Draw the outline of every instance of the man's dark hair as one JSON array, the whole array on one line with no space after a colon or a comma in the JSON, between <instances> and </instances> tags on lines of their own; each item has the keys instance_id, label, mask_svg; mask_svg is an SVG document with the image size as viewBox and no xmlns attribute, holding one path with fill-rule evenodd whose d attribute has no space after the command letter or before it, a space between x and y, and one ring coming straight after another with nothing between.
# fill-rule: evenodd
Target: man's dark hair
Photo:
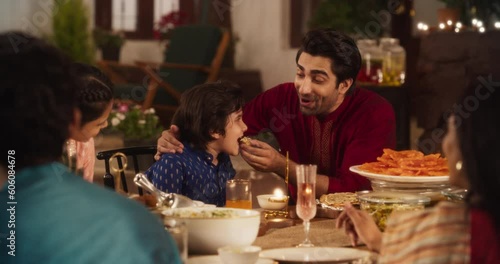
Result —
<instances>
[{"instance_id":1,"label":"man's dark hair","mask_svg":"<svg viewBox=\"0 0 500 264\"><path fill-rule=\"evenodd\" d=\"M332 29L316 29L308 32L302 40L302 44L297 53L296 58L296 64L298 62L300 55L304 52L314 56L319 56L331 59L331 69L337 78L337 86L343 81L352 78L353 82L348 92L348 94L352 93L356 84L355 82L359 71L361 67L361 56L358 48L354 40L348 36Z\"/></svg>"},{"instance_id":2,"label":"man's dark hair","mask_svg":"<svg viewBox=\"0 0 500 264\"><path fill-rule=\"evenodd\" d=\"M173 117L172 124L178 126L180 131L180 140L190 142L196 149L205 149L207 144L215 139L209 134L218 133L225 136L225 129L229 115L243 108L244 104L243 92L237 84L227 81L219 81L217 82L202 84L194 87L184 92L181 97L180 105Z\"/></svg>"},{"instance_id":3,"label":"man's dark hair","mask_svg":"<svg viewBox=\"0 0 500 264\"><path fill-rule=\"evenodd\" d=\"M113 98L113 84L111 81L101 70L94 66L82 63L76 62L72 66L74 72L81 82L81 88L77 93L78 106L82 113L81 124L82 126L98 118L102 115Z\"/></svg>"},{"instance_id":4,"label":"man's dark hair","mask_svg":"<svg viewBox=\"0 0 500 264\"><path fill-rule=\"evenodd\" d=\"M0 35L0 118L3 122L2 129L4 133L2 141L3 149L15 151L16 169L28 166L59 160L62 154L62 147L69 135L69 126L73 119L76 102L76 95L79 85L71 71L71 62L69 58L56 48L37 38L21 32L7 32ZM1 165L5 167L7 159L2 159Z\"/></svg>"}]
</instances>

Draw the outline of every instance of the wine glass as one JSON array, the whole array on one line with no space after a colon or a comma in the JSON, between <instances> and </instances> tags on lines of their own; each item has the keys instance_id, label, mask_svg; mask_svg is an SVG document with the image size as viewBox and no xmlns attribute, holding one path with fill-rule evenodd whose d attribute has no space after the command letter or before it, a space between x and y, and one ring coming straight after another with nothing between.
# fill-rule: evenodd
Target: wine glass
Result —
<instances>
[{"instance_id":1,"label":"wine glass","mask_svg":"<svg viewBox=\"0 0 500 264\"><path fill-rule=\"evenodd\" d=\"M309 239L310 221L316 214L316 205L315 192L316 180L317 166L310 164L301 164L296 166L297 186L297 197L296 212L299 218L303 220L305 234L305 238L303 242L296 246L298 247L312 247L314 246Z\"/></svg>"}]
</instances>

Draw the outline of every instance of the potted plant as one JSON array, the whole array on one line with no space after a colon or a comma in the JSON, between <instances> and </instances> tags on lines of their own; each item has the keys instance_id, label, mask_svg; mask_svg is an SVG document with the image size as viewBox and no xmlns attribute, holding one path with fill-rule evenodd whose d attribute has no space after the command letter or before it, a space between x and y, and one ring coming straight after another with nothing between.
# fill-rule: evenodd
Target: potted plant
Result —
<instances>
[{"instance_id":1,"label":"potted plant","mask_svg":"<svg viewBox=\"0 0 500 264\"><path fill-rule=\"evenodd\" d=\"M89 26L89 12L87 7L82 0L77 0L73 1L54 1L54 10L58 10L53 13L52 24L53 34L48 37L51 42L70 56L73 60L85 63L92 64L95 59L95 50L93 44L90 30L88 30Z\"/></svg>"},{"instance_id":2,"label":"potted plant","mask_svg":"<svg viewBox=\"0 0 500 264\"><path fill-rule=\"evenodd\" d=\"M154 38L159 40L161 42L168 41L171 35L172 29L176 28L176 27L188 24L190 18L184 12L178 11L173 11L166 14L161 17L159 21L154 24L153 32Z\"/></svg>"},{"instance_id":3,"label":"potted plant","mask_svg":"<svg viewBox=\"0 0 500 264\"><path fill-rule=\"evenodd\" d=\"M155 144L157 139L163 130L163 128L159 123L159 119L153 108L144 110L138 105L117 104L113 109L108 119L111 131L118 131L123 134L124 145L127 147L132 146L152 145Z\"/></svg>"},{"instance_id":4,"label":"potted plant","mask_svg":"<svg viewBox=\"0 0 500 264\"><path fill-rule=\"evenodd\" d=\"M95 44L102 52L102 59L105 60L119 61L120 53L121 49L125 42L125 38L123 32L118 32L106 30L99 28L95 28L93 32L93 36Z\"/></svg>"}]
</instances>

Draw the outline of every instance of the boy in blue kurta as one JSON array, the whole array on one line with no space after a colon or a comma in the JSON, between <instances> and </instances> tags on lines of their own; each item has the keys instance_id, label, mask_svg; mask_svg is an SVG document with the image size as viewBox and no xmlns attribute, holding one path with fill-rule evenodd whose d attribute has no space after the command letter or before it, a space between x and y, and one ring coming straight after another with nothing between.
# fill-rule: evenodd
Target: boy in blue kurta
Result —
<instances>
[{"instance_id":1,"label":"boy in blue kurta","mask_svg":"<svg viewBox=\"0 0 500 264\"><path fill-rule=\"evenodd\" d=\"M236 84L225 81L199 85L183 93L180 105L173 118L172 124L178 126L181 133L181 139L185 147L183 153L177 154L166 153L146 171L148 177L159 190L186 195L192 199L219 206L225 206L225 185L227 180L233 178L235 174L229 155L239 155L239 140L247 129L242 119L242 110L244 102L242 91Z\"/></svg>"}]
</instances>

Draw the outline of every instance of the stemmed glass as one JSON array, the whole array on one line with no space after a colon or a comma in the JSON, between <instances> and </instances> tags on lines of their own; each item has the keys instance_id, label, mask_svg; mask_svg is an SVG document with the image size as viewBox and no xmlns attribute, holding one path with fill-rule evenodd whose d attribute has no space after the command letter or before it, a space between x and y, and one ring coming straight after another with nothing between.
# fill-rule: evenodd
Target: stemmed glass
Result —
<instances>
[{"instance_id":1,"label":"stemmed glass","mask_svg":"<svg viewBox=\"0 0 500 264\"><path fill-rule=\"evenodd\" d=\"M303 220L305 234L305 238L303 242L296 246L298 247L312 247L314 246L309 239L310 221L316 214L316 205L315 192L316 180L317 166L310 164L301 164L296 166L297 186L297 197L296 212L299 218Z\"/></svg>"}]
</instances>

